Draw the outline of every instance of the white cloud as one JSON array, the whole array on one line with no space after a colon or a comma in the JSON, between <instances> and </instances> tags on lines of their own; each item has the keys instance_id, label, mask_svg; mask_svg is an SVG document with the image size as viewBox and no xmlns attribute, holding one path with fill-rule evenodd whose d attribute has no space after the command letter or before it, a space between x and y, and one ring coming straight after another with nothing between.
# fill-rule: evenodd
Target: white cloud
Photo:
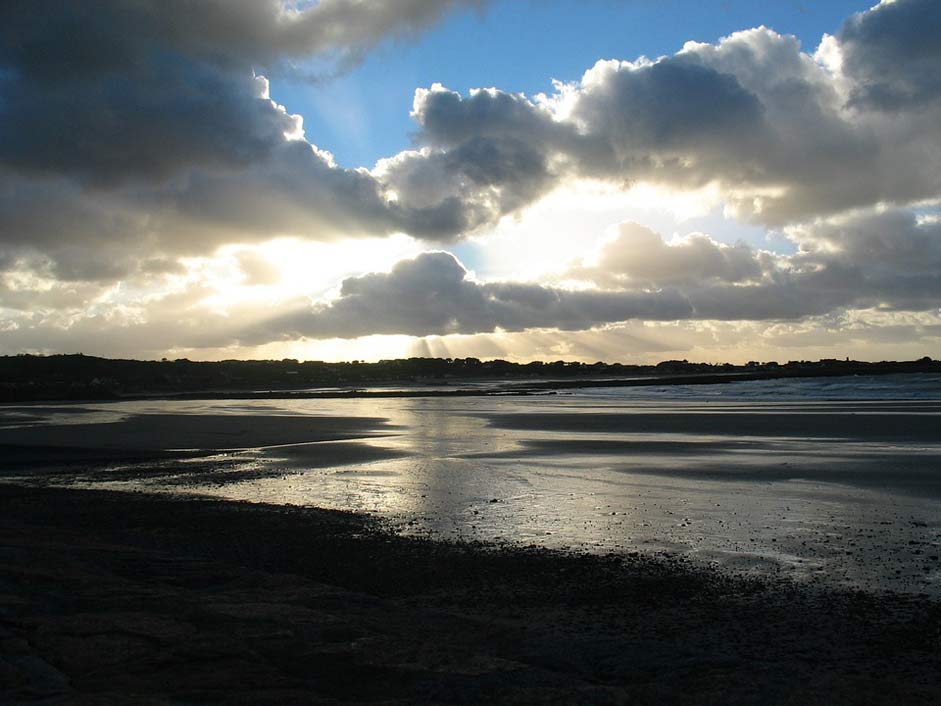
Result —
<instances>
[{"instance_id":1,"label":"white cloud","mask_svg":"<svg viewBox=\"0 0 941 706\"><path fill-rule=\"evenodd\" d=\"M727 245L719 243L702 233L692 233L666 243L657 233L639 224L628 222L617 225L615 237L603 245L591 266L578 268L577 273L607 286L658 286L715 281L738 283L761 280L766 266L774 266L774 259L767 254L764 267L762 254L744 245Z\"/></svg>"},{"instance_id":2,"label":"white cloud","mask_svg":"<svg viewBox=\"0 0 941 706\"><path fill-rule=\"evenodd\" d=\"M385 38L413 34L454 8L476 3L440 0L323 0L298 13L280 2L189 3L97 3L94 12L42 3L4 6L0 13L0 302L9 351L108 340L123 348L264 346L294 338L353 339L370 335L514 335L534 337L536 330L594 330L628 321L708 320L746 322L767 332L808 319L822 332L823 318L852 312L935 313L941 288L941 232L928 207L941 201L941 14L935 1L899 0L853 16L812 54L802 52L796 39L762 28L738 32L714 44L690 43L672 57L598 62L581 79L535 99L489 87L460 95L437 85L415 92L416 146L368 169L341 169L326 151L305 140L301 120L270 100L261 69L276 77L314 55L349 63ZM674 224L722 206L729 216L783 231L800 249L792 256L774 255L697 232L661 235L640 226L625 226L605 245L601 223L653 210L671 211ZM419 254L419 241L438 243L471 237L491 277L478 282L447 252ZM568 197L586 214L580 223L556 208ZM281 242L304 243L279 261L271 241ZM885 329L923 337L914 324L884 323ZM594 203L585 193L590 188L607 194ZM874 343L873 326L859 328ZM582 289L561 285L578 278Z\"/></svg>"}]
</instances>

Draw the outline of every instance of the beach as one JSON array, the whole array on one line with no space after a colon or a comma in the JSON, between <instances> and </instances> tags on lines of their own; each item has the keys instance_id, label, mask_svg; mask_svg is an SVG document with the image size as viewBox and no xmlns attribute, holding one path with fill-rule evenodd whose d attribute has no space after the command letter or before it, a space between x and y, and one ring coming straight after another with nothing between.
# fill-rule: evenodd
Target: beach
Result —
<instances>
[{"instance_id":1,"label":"beach","mask_svg":"<svg viewBox=\"0 0 941 706\"><path fill-rule=\"evenodd\" d=\"M729 704L937 703L941 690L941 656L937 649L941 612L938 602L919 597L817 589L768 580L733 578L662 556L625 555L597 556L527 548L445 543L390 535L373 519L356 514L252 504L92 491L28 488L0 486L2 553L2 675L7 703L102 704L591 704L678 703Z\"/></svg>"},{"instance_id":2,"label":"beach","mask_svg":"<svg viewBox=\"0 0 941 706\"><path fill-rule=\"evenodd\" d=\"M900 706L941 704L941 0L698 1L326 0L98 0L86 2L0 1L0 706Z\"/></svg>"},{"instance_id":3,"label":"beach","mask_svg":"<svg viewBox=\"0 0 941 706\"><path fill-rule=\"evenodd\" d=\"M198 496L261 503L354 511L378 517L399 534L447 540L507 542L591 553L668 551L701 564L748 575L771 575L838 588L928 594L941 599L941 565L930 557L941 554L941 401L918 393L939 388L928 379L911 390L879 380L877 389L860 382L798 390L790 395L773 381L716 386L677 386L626 394L616 389L530 397L361 398L318 400L155 400L128 402L6 406L0 409L0 471L9 483Z\"/></svg>"},{"instance_id":4,"label":"beach","mask_svg":"<svg viewBox=\"0 0 941 706\"><path fill-rule=\"evenodd\" d=\"M167 401L6 406L0 412L0 482L2 681L10 703L307 704L936 703L941 697L941 484L937 427L941 402L929 396L834 391L788 395L764 382L718 396L706 386L628 393L617 390L520 398L404 398L323 400Z\"/></svg>"}]
</instances>

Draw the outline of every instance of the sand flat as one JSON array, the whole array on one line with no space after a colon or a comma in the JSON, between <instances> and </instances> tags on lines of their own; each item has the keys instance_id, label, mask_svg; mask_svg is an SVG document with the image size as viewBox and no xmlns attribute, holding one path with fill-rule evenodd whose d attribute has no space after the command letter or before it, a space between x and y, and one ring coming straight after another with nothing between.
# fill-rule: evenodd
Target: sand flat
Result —
<instances>
[{"instance_id":1,"label":"sand flat","mask_svg":"<svg viewBox=\"0 0 941 706\"><path fill-rule=\"evenodd\" d=\"M701 406L695 411L674 412L669 408L660 410L648 409L627 413L617 412L576 411L567 413L512 413L488 415L487 420L495 428L520 430L598 432L614 433L703 434L740 437L788 437L846 439L888 442L941 442L941 405L931 407L932 413L896 411L887 412L850 404L823 412L812 408L789 412L767 411L759 407L746 412Z\"/></svg>"},{"instance_id":2,"label":"sand flat","mask_svg":"<svg viewBox=\"0 0 941 706\"><path fill-rule=\"evenodd\" d=\"M941 653L936 649L941 607L929 599L805 588L774 580L735 579L665 557L575 555L545 550L445 544L388 535L373 518L347 513L134 494L0 486L0 688L5 704L243 704L287 706L306 704L673 704L838 703L931 704L941 699Z\"/></svg>"},{"instance_id":3,"label":"sand flat","mask_svg":"<svg viewBox=\"0 0 941 706\"><path fill-rule=\"evenodd\" d=\"M21 482L210 496L225 499L370 512L386 519L402 533L448 539L505 541L595 553L668 551L739 573L779 576L810 583L941 596L941 565L930 557L941 554L941 447L936 400L707 400L645 401L561 395L536 398L422 398L322 400L148 402L85 405L71 418L65 406L33 411L43 422L0 431L8 441L29 435L35 446L5 447L4 476Z\"/></svg>"},{"instance_id":4,"label":"sand flat","mask_svg":"<svg viewBox=\"0 0 941 706\"><path fill-rule=\"evenodd\" d=\"M69 417L69 406L33 410L26 423L0 430L6 451L0 490L0 688L9 702L80 705L136 702L159 704L396 704L853 703L864 693L872 704L933 704L941 700L937 638L941 625L941 523L935 402L650 403L560 396L535 399L383 399L257 403L157 402L92 405Z\"/></svg>"},{"instance_id":5,"label":"sand flat","mask_svg":"<svg viewBox=\"0 0 941 706\"><path fill-rule=\"evenodd\" d=\"M176 449L206 449L211 450L252 448L289 444L359 438L390 431L385 419L361 417L263 415L255 414L171 414L134 414L120 420L106 423L43 424L12 429L0 429L0 445L40 447L56 447L161 451Z\"/></svg>"}]
</instances>

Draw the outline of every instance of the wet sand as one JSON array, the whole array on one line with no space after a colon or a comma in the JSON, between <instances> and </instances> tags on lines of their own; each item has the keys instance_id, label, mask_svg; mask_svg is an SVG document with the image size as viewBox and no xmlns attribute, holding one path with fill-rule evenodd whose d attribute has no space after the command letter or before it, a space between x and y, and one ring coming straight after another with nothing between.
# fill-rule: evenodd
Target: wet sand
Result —
<instances>
[{"instance_id":1,"label":"wet sand","mask_svg":"<svg viewBox=\"0 0 941 706\"><path fill-rule=\"evenodd\" d=\"M934 704L941 700L941 604L924 597L808 588L782 581L740 579L664 556L590 556L527 548L445 543L390 535L376 518L351 513L138 494L0 485L0 691L3 704L109 705L114 704L582 704Z\"/></svg>"},{"instance_id":2,"label":"wet sand","mask_svg":"<svg viewBox=\"0 0 941 706\"><path fill-rule=\"evenodd\" d=\"M144 403L7 407L0 417L0 523L0 703L86 706L136 703L180 706L198 704L918 704L941 703L940 498L938 401L793 404L651 404L553 398L539 399L281 401L274 403Z\"/></svg>"},{"instance_id":3,"label":"wet sand","mask_svg":"<svg viewBox=\"0 0 941 706\"><path fill-rule=\"evenodd\" d=\"M847 409L804 409L799 412L755 409L749 411L730 409L679 411L648 409L628 413L612 412L544 413L495 414L488 417L494 428L562 432L569 431L605 433L681 433L687 435L710 435L742 437L792 437L834 439L858 439L873 442L907 441L937 443L941 438L940 418L934 414L914 413L893 409L888 413L881 407L866 404ZM941 406L922 404L918 411L929 409L937 413Z\"/></svg>"},{"instance_id":4,"label":"wet sand","mask_svg":"<svg viewBox=\"0 0 941 706\"><path fill-rule=\"evenodd\" d=\"M152 414L130 415L112 421L56 423L55 416L37 417L50 422L33 426L12 425L8 428L0 428L0 446L29 447L38 449L77 448L105 451L141 452L181 450L203 450L214 451L361 438L394 431L384 419L372 417L299 416L264 414ZM65 415L69 415L68 408L58 408Z\"/></svg>"},{"instance_id":5,"label":"wet sand","mask_svg":"<svg viewBox=\"0 0 941 706\"><path fill-rule=\"evenodd\" d=\"M352 510L379 515L402 534L461 540L507 541L595 553L668 551L737 573L786 577L825 586L941 596L941 525L941 402L928 400L750 402L607 400L557 397L548 398L339 400L224 403L200 401L5 407L0 410L0 477L26 484L201 495L222 499Z\"/></svg>"}]
</instances>

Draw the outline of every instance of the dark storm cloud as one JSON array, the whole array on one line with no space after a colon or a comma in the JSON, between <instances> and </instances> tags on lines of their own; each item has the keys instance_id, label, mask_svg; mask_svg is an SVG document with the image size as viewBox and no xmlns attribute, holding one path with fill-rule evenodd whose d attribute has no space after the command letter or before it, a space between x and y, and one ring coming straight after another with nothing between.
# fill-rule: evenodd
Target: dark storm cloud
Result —
<instances>
[{"instance_id":1,"label":"dark storm cloud","mask_svg":"<svg viewBox=\"0 0 941 706\"><path fill-rule=\"evenodd\" d=\"M327 0L298 9L277 0L187 2L182 0L78 3L40 2L8 2L0 5L0 248L18 253L27 250L50 257L62 278L119 278L133 269L136 258L203 252L231 239L258 240L289 233L320 239L359 234L382 235L403 229L420 236L450 237L471 228L481 218L453 197L419 209L390 204L382 185L365 170L344 170L299 137L299 121L269 99L266 79L254 76L254 69L287 70L289 64L313 56L350 60L387 37L411 35L456 7L482 4L464 0L405 0L398 2Z\"/></svg>"},{"instance_id":2,"label":"dark storm cloud","mask_svg":"<svg viewBox=\"0 0 941 706\"><path fill-rule=\"evenodd\" d=\"M7 0L0 8L0 60L39 80L69 80L90 74L117 73L149 62L151 54L168 52L188 56L217 65L272 65L292 58L336 54L344 58L360 55L390 36L407 37L429 26L449 11L462 6L482 6L485 0L321 0L315 3L280 0L106 0L73 3L56 0Z\"/></svg>"},{"instance_id":3,"label":"dark storm cloud","mask_svg":"<svg viewBox=\"0 0 941 706\"><path fill-rule=\"evenodd\" d=\"M92 73L70 80L39 81L27 75L6 80L0 105L0 163L25 175L70 175L95 185L107 185L131 179L146 180L163 179L191 166L218 169L245 167L266 158L294 127L294 120L266 99L263 82L247 74L232 74L176 56L156 57L146 67L105 76Z\"/></svg>"},{"instance_id":4,"label":"dark storm cloud","mask_svg":"<svg viewBox=\"0 0 941 706\"><path fill-rule=\"evenodd\" d=\"M0 162L28 172L73 174L95 181L166 176L188 166L240 167L264 158L293 128L293 120L267 101L251 71L276 62L333 52L361 53L387 36L417 31L456 6L476 3L447 0L406 0L399 2L324 0L304 10L293 10L279 0L151 0L74 3L34 0L4 3L0 11L0 66L3 70L0 107Z\"/></svg>"},{"instance_id":5,"label":"dark storm cloud","mask_svg":"<svg viewBox=\"0 0 941 706\"><path fill-rule=\"evenodd\" d=\"M941 38L941 5L935 0L896 0L896 2L882 4L871 11L854 15L845 22L839 34L844 56L844 71L855 80L854 101L857 105L867 105L891 111L907 105L923 105L937 101L941 96Z\"/></svg>"}]
</instances>

